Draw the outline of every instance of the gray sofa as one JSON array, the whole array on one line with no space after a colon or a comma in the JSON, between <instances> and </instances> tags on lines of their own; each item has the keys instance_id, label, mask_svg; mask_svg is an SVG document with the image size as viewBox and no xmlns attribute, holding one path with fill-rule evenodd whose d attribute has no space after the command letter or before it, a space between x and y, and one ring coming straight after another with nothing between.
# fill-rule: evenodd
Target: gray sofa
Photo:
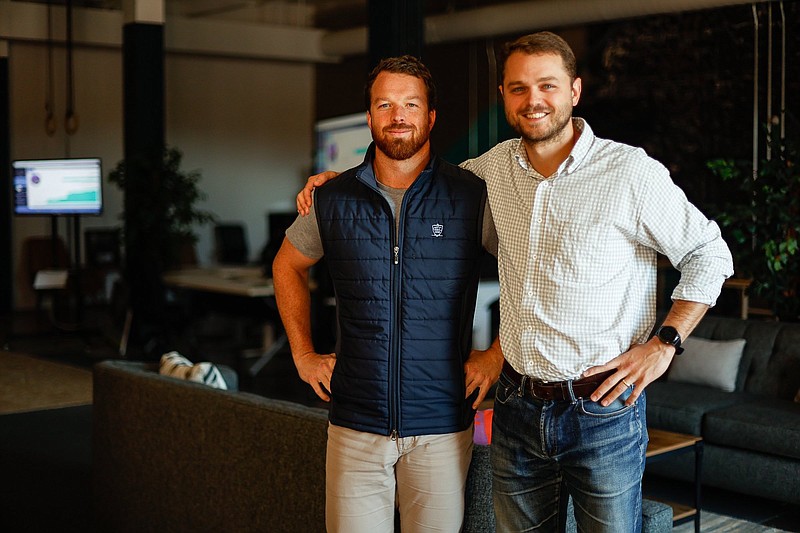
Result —
<instances>
[{"instance_id":1,"label":"gray sofa","mask_svg":"<svg viewBox=\"0 0 800 533\"><path fill-rule=\"evenodd\" d=\"M702 483L706 485L800 505L800 403L793 401L800 388L800 324L758 320L743 320L708 315L699 325L691 337L715 340L745 339L746 343L735 376L735 391L729 392L703 385L673 381L668 376L651 384L647 391L648 426L677 432L702 436L704 440L704 456L702 466ZM690 453L673 461L648 465L648 472L688 480L693 479L693 459ZM677 357L700 358L702 353L691 353L687 352Z\"/></svg>"},{"instance_id":2,"label":"gray sofa","mask_svg":"<svg viewBox=\"0 0 800 533\"><path fill-rule=\"evenodd\" d=\"M95 519L98 531L129 532L161 531L258 532L324 532L326 411L246 393L221 390L156 374L154 364L126 361L104 361L94 366L93 462ZM495 530L491 498L490 446L476 446L467 482L464 533L487 533ZM643 512L645 533L671 531L673 511L666 505L645 501ZM235 383L235 375L222 366L224 378Z\"/></svg>"}]
</instances>

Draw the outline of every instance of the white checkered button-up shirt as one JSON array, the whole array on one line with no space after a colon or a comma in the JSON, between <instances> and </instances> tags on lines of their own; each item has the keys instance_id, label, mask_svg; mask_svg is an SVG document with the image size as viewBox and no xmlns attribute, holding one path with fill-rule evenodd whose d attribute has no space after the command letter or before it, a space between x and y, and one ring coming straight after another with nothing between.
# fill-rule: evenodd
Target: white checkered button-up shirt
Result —
<instances>
[{"instance_id":1,"label":"white checkered button-up shirt","mask_svg":"<svg viewBox=\"0 0 800 533\"><path fill-rule=\"evenodd\" d=\"M681 279L671 298L714 305L726 277L732 275L732 258L716 224L705 217L673 183L666 168L637 148L595 137L587 122L575 117L574 125L581 134L571 153L554 174L545 178L530 166L520 138L503 142L478 158L466 161L463 166L486 180L490 206L499 238L498 266L501 281L500 340L505 358L518 372L541 380L553 381L578 378L586 368L605 363L629 349L635 343L646 341L655 319L657 252L665 254L681 273Z\"/></svg>"}]
</instances>

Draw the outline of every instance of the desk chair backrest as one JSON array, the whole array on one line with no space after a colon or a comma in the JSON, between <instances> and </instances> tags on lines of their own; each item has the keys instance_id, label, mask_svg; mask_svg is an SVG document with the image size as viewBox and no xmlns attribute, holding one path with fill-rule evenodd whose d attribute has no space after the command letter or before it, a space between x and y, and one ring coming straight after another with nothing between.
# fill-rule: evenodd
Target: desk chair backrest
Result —
<instances>
[{"instance_id":1,"label":"desk chair backrest","mask_svg":"<svg viewBox=\"0 0 800 533\"><path fill-rule=\"evenodd\" d=\"M85 230L84 234L85 250L85 262L88 267L101 268L118 268L121 262L120 230L115 228L94 228Z\"/></svg>"},{"instance_id":2,"label":"desk chair backrest","mask_svg":"<svg viewBox=\"0 0 800 533\"><path fill-rule=\"evenodd\" d=\"M215 226L214 231L216 255L217 261L222 264L247 264L249 261L249 253L244 226L240 224L233 223L231 224L220 224Z\"/></svg>"},{"instance_id":3,"label":"desk chair backrest","mask_svg":"<svg viewBox=\"0 0 800 533\"><path fill-rule=\"evenodd\" d=\"M57 269L68 269L70 265L69 253L64 242L60 237L52 238L48 236L34 236L25 239L22 246L23 270L32 287L37 273L42 270Z\"/></svg>"},{"instance_id":4,"label":"desk chair backrest","mask_svg":"<svg viewBox=\"0 0 800 533\"><path fill-rule=\"evenodd\" d=\"M67 289L70 282L68 271L70 264L69 252L63 240L59 237L53 238L49 236L26 237L22 245L22 269L20 273L24 273L26 285L34 296L37 313L42 310L43 294L60 293ZM62 270L62 274L48 275L43 271Z\"/></svg>"}]
</instances>

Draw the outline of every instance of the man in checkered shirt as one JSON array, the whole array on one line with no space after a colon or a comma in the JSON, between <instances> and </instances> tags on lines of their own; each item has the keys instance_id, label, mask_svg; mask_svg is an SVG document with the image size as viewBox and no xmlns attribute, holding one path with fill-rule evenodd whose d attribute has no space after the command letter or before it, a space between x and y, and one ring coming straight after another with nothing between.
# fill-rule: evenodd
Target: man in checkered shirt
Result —
<instances>
[{"instance_id":1,"label":"man in checkered shirt","mask_svg":"<svg viewBox=\"0 0 800 533\"><path fill-rule=\"evenodd\" d=\"M717 225L699 212L672 181L666 168L637 148L596 137L585 120L572 117L572 108L578 104L582 88L573 52L563 39L546 31L522 37L506 46L501 91L508 123L521 135L462 165L487 181L489 202L499 238L498 262L500 278L500 343L504 356L495 401L492 437L493 487L498 531L556 531L564 523L567 495L572 496L580 530L617 532L641 530L641 486L647 443L644 388L664 373L685 340L718 296L725 278L732 274L732 258ZM656 336L648 338L655 321L657 253L664 254L682 275L672 295L673 303ZM325 182L315 175L297 198L300 212L307 208L311 188Z\"/></svg>"}]
</instances>

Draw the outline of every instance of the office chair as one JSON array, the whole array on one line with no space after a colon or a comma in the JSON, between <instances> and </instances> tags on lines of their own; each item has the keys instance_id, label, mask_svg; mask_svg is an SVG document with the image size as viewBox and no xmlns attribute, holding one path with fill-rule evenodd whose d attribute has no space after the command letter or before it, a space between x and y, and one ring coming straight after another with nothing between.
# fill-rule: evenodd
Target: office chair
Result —
<instances>
[{"instance_id":1,"label":"office chair","mask_svg":"<svg viewBox=\"0 0 800 533\"><path fill-rule=\"evenodd\" d=\"M93 228L85 230L84 234L85 252L85 258L86 266L100 268L104 268L119 267L121 260L120 237L120 230L117 228Z\"/></svg>"},{"instance_id":2,"label":"office chair","mask_svg":"<svg viewBox=\"0 0 800 533\"><path fill-rule=\"evenodd\" d=\"M84 295L93 300L106 301L110 299L111 290L114 280L118 278L121 267L120 229L116 228L92 228L84 230L85 256L85 264L81 277L81 283Z\"/></svg>"},{"instance_id":3,"label":"office chair","mask_svg":"<svg viewBox=\"0 0 800 533\"><path fill-rule=\"evenodd\" d=\"M216 255L217 261L222 264L239 265L247 264L249 261L249 254L244 225L236 223L228 223L226 224L219 224L214 227L214 231Z\"/></svg>"}]
</instances>

